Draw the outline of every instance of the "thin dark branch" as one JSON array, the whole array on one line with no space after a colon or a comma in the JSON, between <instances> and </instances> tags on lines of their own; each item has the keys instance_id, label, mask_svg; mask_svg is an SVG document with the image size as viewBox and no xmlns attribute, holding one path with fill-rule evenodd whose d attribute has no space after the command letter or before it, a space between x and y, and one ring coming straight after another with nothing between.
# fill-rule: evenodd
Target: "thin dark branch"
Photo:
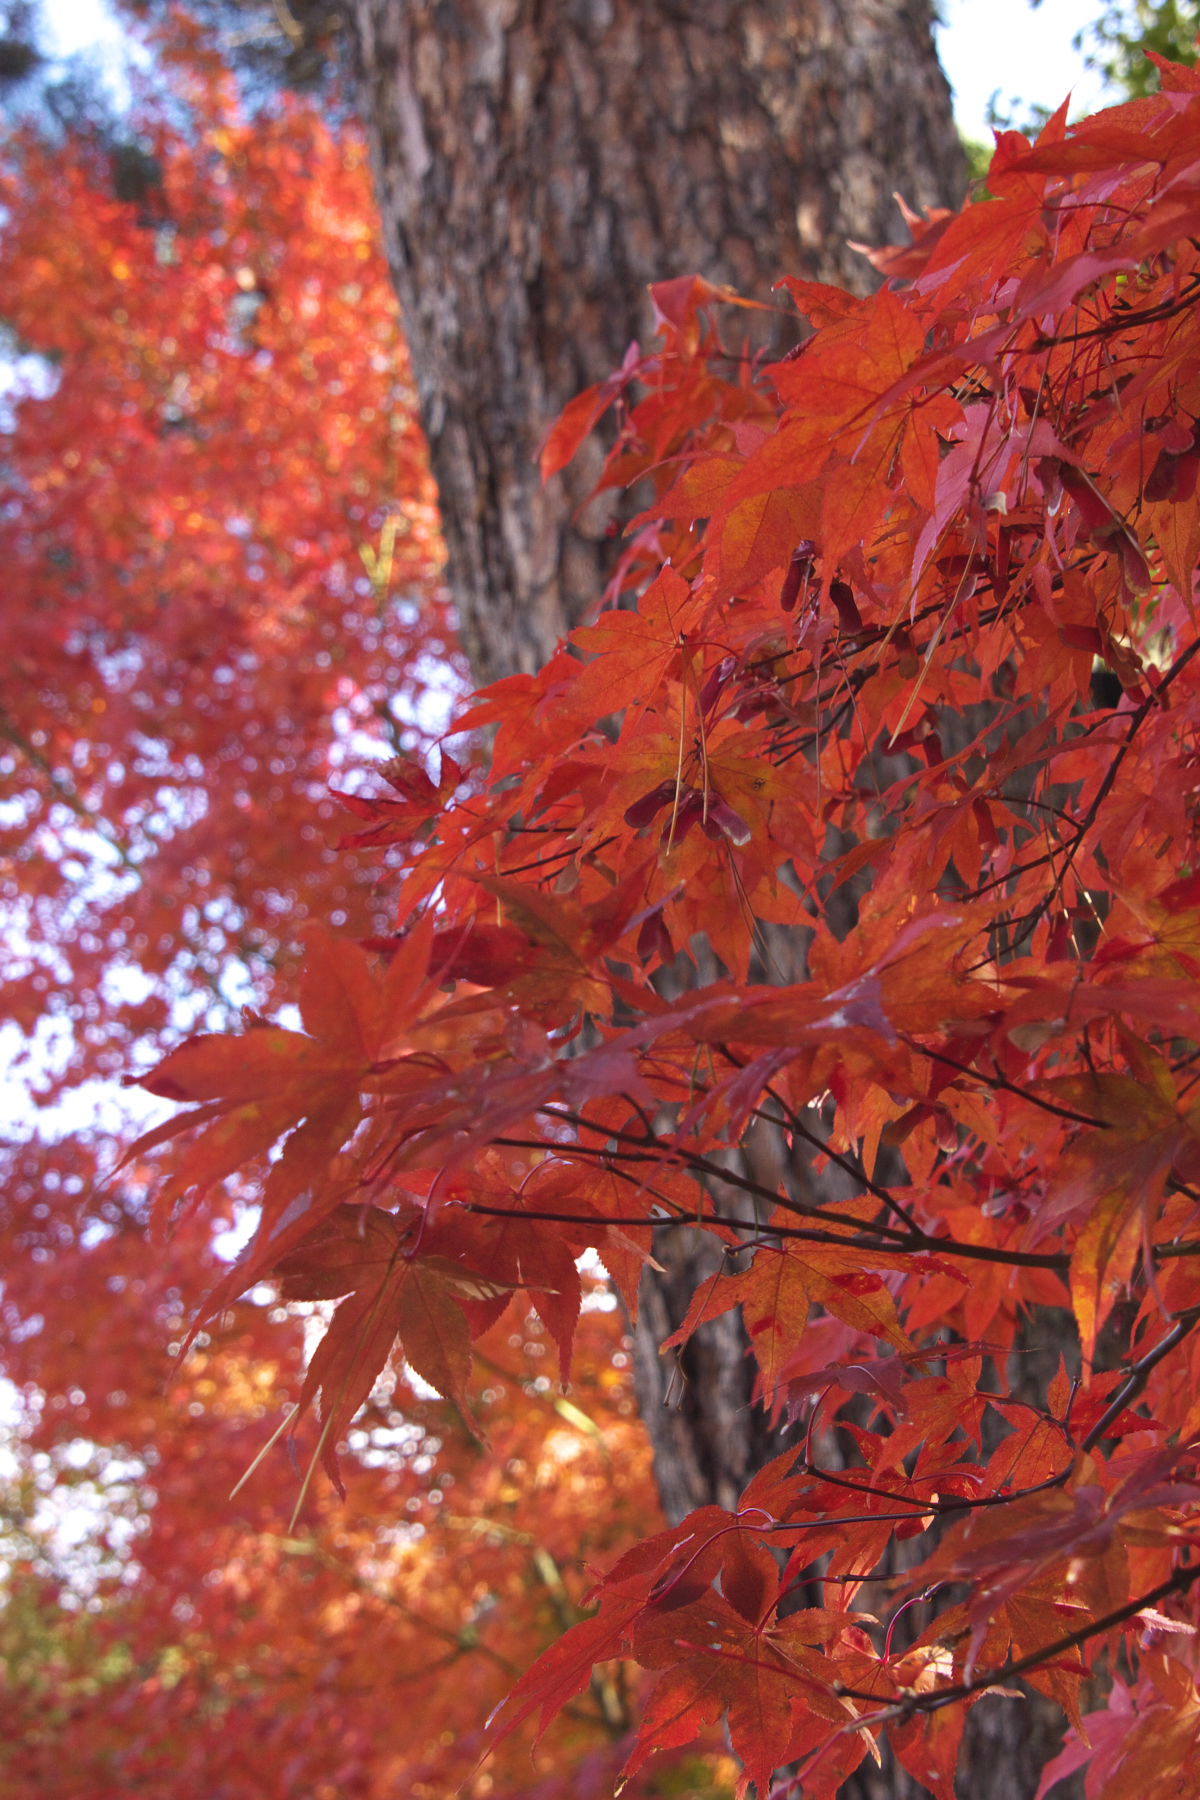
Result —
<instances>
[{"instance_id":1,"label":"thin dark branch","mask_svg":"<svg viewBox=\"0 0 1200 1800\"><path fill-rule=\"evenodd\" d=\"M656 1139L647 1140L609 1125L596 1125L580 1115L552 1109L547 1116L638 1146L631 1159L686 1166L688 1170L722 1182L798 1217L818 1219L843 1229L852 1223L859 1232L869 1232L882 1241L871 1246L873 1253L904 1255L928 1253L1004 1266L1038 1268L1062 1272L1070 1268L1067 1254L1030 1252L965 1242L916 1230L902 1230L879 1223L868 1225L825 1208L808 1206L677 1145L663 1146ZM566 1156L581 1154L597 1157L611 1154L581 1145L547 1145L544 1140L500 1137L492 1141L502 1146L545 1150L550 1148ZM665 1221L644 1220L647 1224ZM752 1228L763 1229L760 1222Z\"/></svg>"},{"instance_id":2,"label":"thin dark branch","mask_svg":"<svg viewBox=\"0 0 1200 1800\"><path fill-rule=\"evenodd\" d=\"M1200 278L1194 278L1176 300L1140 310L1114 314L1096 326L1070 333L1040 337L1032 345L1033 351L1041 351L1084 340L1109 338L1179 314L1192 306L1200 295Z\"/></svg>"},{"instance_id":3,"label":"thin dark branch","mask_svg":"<svg viewBox=\"0 0 1200 1800\"><path fill-rule=\"evenodd\" d=\"M1063 1119L1089 1127L1106 1130L1111 1128L1111 1122L1058 1105L1009 1080L997 1071L987 1072L975 1068L930 1047L923 1045L901 1033L901 1040L915 1052L972 1078L984 1086L1009 1092L1035 1106Z\"/></svg>"},{"instance_id":4,"label":"thin dark branch","mask_svg":"<svg viewBox=\"0 0 1200 1800\"><path fill-rule=\"evenodd\" d=\"M1135 1364L1117 1390L1109 1406L1084 1439L1082 1446L1083 1451L1089 1452L1106 1436L1110 1428L1129 1404L1141 1394L1154 1368L1181 1343L1200 1321L1200 1307L1194 1307L1180 1317L1166 1336Z\"/></svg>"},{"instance_id":5,"label":"thin dark branch","mask_svg":"<svg viewBox=\"0 0 1200 1800\"><path fill-rule=\"evenodd\" d=\"M978 1676L953 1688L942 1690L932 1696L928 1706L918 1700L915 1710L935 1710L1040 1667L1119 1625L1173 1593L1186 1593L1200 1576L1200 1563L1183 1565L1155 1588L1083 1627L1040 1649L1011 1660L997 1669Z\"/></svg>"},{"instance_id":6,"label":"thin dark branch","mask_svg":"<svg viewBox=\"0 0 1200 1800\"><path fill-rule=\"evenodd\" d=\"M1070 1463L1055 1475L1029 1487L975 1498L958 1496L947 1499L922 1499L867 1486L820 1467L804 1457L795 1465L799 1471L836 1487L867 1496L881 1495L890 1501L911 1506L915 1512L908 1517L928 1513L943 1516L1008 1505L1035 1494L1061 1486L1068 1478L1074 1463ZM781 1522L778 1530L797 1528ZM841 1523L839 1519L834 1518L821 1523ZM927 1479L936 1480L940 1477L932 1473Z\"/></svg>"}]
</instances>

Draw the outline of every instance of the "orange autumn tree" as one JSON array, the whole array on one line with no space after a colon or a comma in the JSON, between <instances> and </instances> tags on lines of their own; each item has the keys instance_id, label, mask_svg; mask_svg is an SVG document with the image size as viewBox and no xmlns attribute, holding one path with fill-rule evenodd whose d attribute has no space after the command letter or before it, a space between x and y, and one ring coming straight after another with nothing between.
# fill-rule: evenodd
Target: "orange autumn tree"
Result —
<instances>
[{"instance_id":1,"label":"orange autumn tree","mask_svg":"<svg viewBox=\"0 0 1200 1800\"><path fill-rule=\"evenodd\" d=\"M108 1244L79 1281L79 1258L61 1258L75 1314L97 1326L106 1275L126 1282L126 1312L106 1342L75 1346L74 1404L60 1407L70 1352L17 1357L17 1368L47 1382L43 1412L31 1431L20 1484L5 1480L0 1535L7 1569L0 1618L0 1715L5 1733L4 1792L15 1800L89 1800L113 1792L158 1792L178 1800L290 1800L298 1793L380 1800L401 1791L431 1800L456 1790L521 1799L531 1791L527 1746L518 1742L475 1783L484 1720L537 1650L578 1617L585 1581L578 1557L604 1565L646 1527L649 1470L626 1378L612 1367L611 1313L588 1311L570 1403L548 1383L545 1336L513 1319L483 1345L487 1385L477 1414L488 1432L490 1456L444 1403L413 1391L403 1375L360 1418L346 1461L349 1496L314 1495L293 1521L291 1471L232 1493L298 1372L300 1341L253 1301L235 1309L164 1385L164 1337L179 1326L179 1292L155 1281L123 1244ZM618 1669L577 1700L545 1747L547 1798L566 1792L552 1771L586 1768L611 1788L630 1714L630 1680ZM57 1475L57 1532L33 1503L48 1463ZM605 1504L614 1465L627 1477L621 1505ZM207 1247L194 1234L179 1247L201 1268Z\"/></svg>"},{"instance_id":2,"label":"orange autumn tree","mask_svg":"<svg viewBox=\"0 0 1200 1800\"><path fill-rule=\"evenodd\" d=\"M364 146L355 130L331 131L311 104L284 102L256 119L241 110L231 76L185 19L174 18L155 43L154 81L115 147L82 127L64 144L22 131L4 146L0 317L21 360L5 435L0 536L7 577L0 646L8 676L0 712L0 800L10 932L2 964L7 1017L57 1038L66 1079L126 1069L131 1036L264 996L272 974L292 965L305 912L364 931L381 920L373 870L337 854L331 774L423 741L423 710L453 651L435 503L394 301L376 238Z\"/></svg>"},{"instance_id":3,"label":"orange autumn tree","mask_svg":"<svg viewBox=\"0 0 1200 1800\"><path fill-rule=\"evenodd\" d=\"M614 402L621 429L606 479L650 484L607 609L543 670L478 694L462 724L495 733L490 782L398 763L387 795L351 798L360 844L392 847L408 864L386 938L315 935L298 995L300 1029L256 1019L242 1036L201 1036L166 1056L143 1085L190 1108L140 1140L133 1166L170 1146L156 1224L188 1231L231 1177L255 1183L259 1229L200 1312L203 1322L264 1281L288 1299L337 1302L289 1424L306 1495L318 1464L338 1483L352 1422L393 1355L477 1417L472 1341L530 1303L568 1361L579 1252L598 1253L631 1309L657 1230L702 1230L724 1255L680 1329L741 1305L758 1364L759 1399L793 1436L732 1510L709 1507L630 1549L598 1581L595 1610L525 1674L495 1720L495 1742L528 1719L543 1727L606 1672L632 1662L644 1671L640 1720L624 1751L629 1778L724 1722L748 1787L824 1797L883 1747L938 1796L951 1796L966 1716L981 1696L1038 1693L1061 1707L1066 1738L1039 1791L1085 1763L1095 1800L1191 1789L1200 1732L1197 1649L1200 1512L1200 1110L1197 557L1200 552L1200 78L1163 63L1161 93L1069 128L1060 110L1036 144L1002 134L984 198L961 214L913 221L913 245L875 256L886 283L870 300L785 278L809 337L769 369L727 351L713 322L724 296L696 278L657 290L662 342L574 405L546 443L550 476ZM752 1178L734 1151L763 1124L786 1145L778 1182ZM806 948L808 979L781 984L770 951L779 933ZM703 940L719 966L696 987L677 978ZM840 1178L813 1189L811 1159Z\"/></svg>"},{"instance_id":4,"label":"orange autumn tree","mask_svg":"<svg viewBox=\"0 0 1200 1800\"><path fill-rule=\"evenodd\" d=\"M312 916L361 934L388 928L376 859L337 849L345 818L329 793L384 756L424 744L454 669L435 508L394 301L378 246L361 138L293 100L250 119L205 39L177 17L164 26L128 143L113 148L85 129L53 143L25 131L2 148L0 314L21 361L3 422L4 692L0 705L0 829L4 844L4 1050L25 1035L29 1082L41 1099L148 1058L149 1035L227 1023L241 1001L286 997ZM165 1244L150 1241L144 1182L116 1179L96 1135L22 1134L18 1104L0 1141L6 1454L0 1481L0 1725L6 1798L76 1800L133 1791L202 1798L442 1796L473 1775L485 1716L537 1653L579 1616L587 1560L604 1567L657 1518L616 1315L592 1275L577 1284L584 1344L569 1402L549 1374L557 1352L537 1318L509 1317L484 1346L488 1386L475 1405L490 1442L401 1369L361 1418L345 1462L350 1499L312 1492L295 1518L292 1468L231 1494L302 1378L304 1321L284 1319L263 1289L228 1309L181 1362L173 1357L197 1303L228 1266L220 1230L253 1195L236 1185ZM574 1703L549 1754L612 1784L630 1698L618 1672ZM526 1748L517 1743L474 1792L522 1797L530 1792ZM622 1503L604 1497L619 1465Z\"/></svg>"}]
</instances>

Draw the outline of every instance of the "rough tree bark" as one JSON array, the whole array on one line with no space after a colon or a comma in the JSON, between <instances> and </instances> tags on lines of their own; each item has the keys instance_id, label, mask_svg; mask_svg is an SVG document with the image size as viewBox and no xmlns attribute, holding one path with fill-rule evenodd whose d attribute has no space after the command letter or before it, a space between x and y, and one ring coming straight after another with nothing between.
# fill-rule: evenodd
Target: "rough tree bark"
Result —
<instances>
[{"instance_id":1,"label":"rough tree bark","mask_svg":"<svg viewBox=\"0 0 1200 1800\"><path fill-rule=\"evenodd\" d=\"M630 340L647 330L647 284L696 272L764 300L782 272L868 287L873 272L846 242L894 242L902 227L894 191L914 205L959 203L966 180L946 83L934 55L929 0L557 0L348 0L365 121L371 135L387 250L402 306L441 500L463 645L479 680L538 666L602 588L604 518L571 519L594 482L598 461L584 461L544 493L534 460L541 437L569 398L619 365Z\"/></svg>"},{"instance_id":2,"label":"rough tree bark","mask_svg":"<svg viewBox=\"0 0 1200 1800\"><path fill-rule=\"evenodd\" d=\"M403 311L441 503L462 643L479 683L538 666L603 590L609 549L604 508L584 506L599 469L598 449L543 491L535 462L543 434L572 395L619 366L630 340L648 332L648 284L694 272L763 300L781 273L797 273L866 291L874 276L849 242L894 242L904 229L894 194L917 206L959 204L965 168L933 42L931 0L541 0L342 0L355 48L362 114L371 138L387 250ZM646 1289L634 1363L665 1510L673 1519L708 1501L728 1505L777 1444L751 1406L745 1337L732 1315L701 1329L676 1370L656 1354L706 1267L696 1233L672 1231L657 1248L667 1272ZM1037 1787L1026 1756L1031 1722L1015 1708L988 1721L970 1765L970 1791L981 1800L1022 1800ZM907 1800L926 1791L891 1764L866 1771L845 1790L857 1800Z\"/></svg>"}]
</instances>

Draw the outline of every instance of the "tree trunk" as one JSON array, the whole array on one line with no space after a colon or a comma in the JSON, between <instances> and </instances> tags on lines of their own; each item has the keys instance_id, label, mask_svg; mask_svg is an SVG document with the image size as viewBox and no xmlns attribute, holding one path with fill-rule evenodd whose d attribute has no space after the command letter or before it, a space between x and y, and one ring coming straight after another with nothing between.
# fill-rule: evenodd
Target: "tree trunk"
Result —
<instances>
[{"instance_id":1,"label":"tree trunk","mask_svg":"<svg viewBox=\"0 0 1200 1800\"><path fill-rule=\"evenodd\" d=\"M959 203L966 181L946 83L933 53L930 0L544 0L348 0L365 118L371 136L387 251L402 306L441 503L462 644L479 682L538 667L604 588L606 508L581 509L600 468L597 448L543 492L535 460L541 439L568 399L618 366L630 341L648 330L647 285L694 272L765 301L781 273L800 274L867 290L873 271L846 241L895 242L904 229L893 193L918 206Z\"/></svg>"},{"instance_id":2,"label":"tree trunk","mask_svg":"<svg viewBox=\"0 0 1200 1800\"><path fill-rule=\"evenodd\" d=\"M647 285L694 272L765 301L779 275L793 273L867 291L874 272L849 243L885 244L904 234L895 193L916 207L959 204L965 188L964 164L932 39L931 0L561 0L343 0L355 44L364 119L371 137L387 251L400 297L441 504L462 644L478 683L538 667L604 590L610 546L608 505L587 502L603 457L594 445L544 491L535 462L541 439L567 401L620 365L630 340L650 331ZM638 1388L665 1510L673 1520L706 1501L731 1506L750 1475L780 1446L750 1402L752 1375L744 1332L732 1315L703 1326L675 1363L657 1355L712 1256L696 1232L659 1233L664 1275L646 1285L635 1353ZM1029 1717L1012 1704L980 1733L996 1794L1026 1800L1037 1784L1020 1752ZM855 1800L906 1800L925 1791L890 1762L847 1784Z\"/></svg>"}]
</instances>

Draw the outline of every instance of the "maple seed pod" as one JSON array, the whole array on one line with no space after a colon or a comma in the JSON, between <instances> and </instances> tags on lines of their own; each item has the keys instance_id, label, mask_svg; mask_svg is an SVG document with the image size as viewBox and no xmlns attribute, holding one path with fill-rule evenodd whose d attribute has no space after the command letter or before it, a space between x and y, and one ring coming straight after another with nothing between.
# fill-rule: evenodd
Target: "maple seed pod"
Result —
<instances>
[{"instance_id":1,"label":"maple seed pod","mask_svg":"<svg viewBox=\"0 0 1200 1800\"><path fill-rule=\"evenodd\" d=\"M637 954L642 961L648 963L656 960L665 963L671 962L675 954L674 945L665 924L660 910L656 910L642 923L637 940Z\"/></svg>"},{"instance_id":2,"label":"maple seed pod","mask_svg":"<svg viewBox=\"0 0 1200 1800\"><path fill-rule=\"evenodd\" d=\"M816 546L812 539L803 539L797 546L792 555L780 597L780 607L785 613L794 610L802 590L807 587L813 573Z\"/></svg>"},{"instance_id":3,"label":"maple seed pod","mask_svg":"<svg viewBox=\"0 0 1200 1800\"><path fill-rule=\"evenodd\" d=\"M700 694L700 709L706 715L718 698L723 688L739 667L737 661L733 656L725 656L711 672Z\"/></svg>"},{"instance_id":4,"label":"maple seed pod","mask_svg":"<svg viewBox=\"0 0 1200 1800\"><path fill-rule=\"evenodd\" d=\"M664 780L626 809L624 820L632 829L639 830L650 824L658 813L673 800L677 785L674 780Z\"/></svg>"},{"instance_id":5,"label":"maple seed pod","mask_svg":"<svg viewBox=\"0 0 1200 1800\"><path fill-rule=\"evenodd\" d=\"M752 833L750 827L732 807L718 796L710 794L706 814L702 822L702 828L711 839L723 838L738 847L742 847L751 841Z\"/></svg>"},{"instance_id":6,"label":"maple seed pod","mask_svg":"<svg viewBox=\"0 0 1200 1800\"><path fill-rule=\"evenodd\" d=\"M830 583L829 594L837 611L841 628L845 631L856 633L862 630L863 623L851 587L844 580L836 579Z\"/></svg>"},{"instance_id":7,"label":"maple seed pod","mask_svg":"<svg viewBox=\"0 0 1200 1800\"><path fill-rule=\"evenodd\" d=\"M693 827L704 818L704 798L697 790L688 788L684 793L673 818L673 829L670 825L664 831L664 838L673 837L675 841L682 841Z\"/></svg>"},{"instance_id":8,"label":"maple seed pod","mask_svg":"<svg viewBox=\"0 0 1200 1800\"><path fill-rule=\"evenodd\" d=\"M1158 433L1163 447L1157 462L1145 483L1144 498L1152 502L1168 502L1179 504L1190 500L1195 490L1200 461L1200 426L1189 431L1186 426L1170 422Z\"/></svg>"}]
</instances>

